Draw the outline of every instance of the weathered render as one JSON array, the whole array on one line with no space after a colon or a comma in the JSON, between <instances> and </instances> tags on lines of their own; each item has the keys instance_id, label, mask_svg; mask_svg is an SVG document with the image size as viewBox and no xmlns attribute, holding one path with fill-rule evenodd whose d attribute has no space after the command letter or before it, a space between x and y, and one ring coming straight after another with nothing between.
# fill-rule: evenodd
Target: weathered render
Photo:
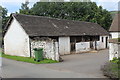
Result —
<instances>
[{"instance_id":1,"label":"weathered render","mask_svg":"<svg viewBox=\"0 0 120 80\"><path fill-rule=\"evenodd\" d=\"M119 43L117 39L111 39L109 45L110 45L109 50L109 60L113 60L113 58L115 58L116 56L116 58L120 57L120 41Z\"/></svg>"},{"instance_id":2,"label":"weathered render","mask_svg":"<svg viewBox=\"0 0 120 80\"><path fill-rule=\"evenodd\" d=\"M59 51L60 55L69 54L70 54L70 37L59 37Z\"/></svg>"},{"instance_id":3,"label":"weathered render","mask_svg":"<svg viewBox=\"0 0 120 80\"><path fill-rule=\"evenodd\" d=\"M74 53L78 53L88 51L95 49L96 50L108 48L107 40L108 40L109 33L99 25L95 23L86 22L82 21L76 21L70 20L58 19L46 17L29 15L17 14L11 14L11 17L7 24L7 25L5 28L6 32L4 38L4 48L5 54L15 55L20 56L30 57L34 57L34 53L33 49L36 48L43 48L43 52L44 58L52 59L55 60L59 61L60 57L60 55L64 55Z\"/></svg>"},{"instance_id":4,"label":"weathered render","mask_svg":"<svg viewBox=\"0 0 120 80\"><path fill-rule=\"evenodd\" d=\"M34 50L32 49L37 48L43 48L43 54L44 58L55 60L59 61L59 57L58 48L58 42L57 42L53 39L48 38L44 38L46 40L43 40L43 38L41 38L38 40L31 40L31 56L34 57Z\"/></svg>"},{"instance_id":5,"label":"weathered render","mask_svg":"<svg viewBox=\"0 0 120 80\"><path fill-rule=\"evenodd\" d=\"M15 18L13 16L13 20L11 22L11 24L10 24L8 29L4 37L4 50L5 54L14 55L19 56L30 57L30 49L29 45L30 47L29 42L29 36L28 35L23 28Z\"/></svg>"},{"instance_id":6,"label":"weathered render","mask_svg":"<svg viewBox=\"0 0 120 80\"><path fill-rule=\"evenodd\" d=\"M109 46L109 40L108 42L109 36L100 36L100 40L98 41L97 42L97 48L98 50L108 48ZM102 41L102 39L103 39L103 40ZM95 48L95 45L94 46Z\"/></svg>"},{"instance_id":7,"label":"weathered render","mask_svg":"<svg viewBox=\"0 0 120 80\"><path fill-rule=\"evenodd\" d=\"M78 42L80 43L76 43L76 50L75 48L76 52L76 53L89 51L91 50L90 46L90 42Z\"/></svg>"},{"instance_id":8,"label":"weathered render","mask_svg":"<svg viewBox=\"0 0 120 80\"><path fill-rule=\"evenodd\" d=\"M84 41L80 42L76 42L75 45L75 51L76 53L90 51L95 49L98 50L105 49L109 47L108 43L109 44L108 38L109 40L109 36L99 36L100 39L98 41L97 40L95 44L95 41L85 41L87 42ZM93 46L94 47L91 47L91 43ZM102 39L103 39L103 40L102 41Z\"/></svg>"}]
</instances>

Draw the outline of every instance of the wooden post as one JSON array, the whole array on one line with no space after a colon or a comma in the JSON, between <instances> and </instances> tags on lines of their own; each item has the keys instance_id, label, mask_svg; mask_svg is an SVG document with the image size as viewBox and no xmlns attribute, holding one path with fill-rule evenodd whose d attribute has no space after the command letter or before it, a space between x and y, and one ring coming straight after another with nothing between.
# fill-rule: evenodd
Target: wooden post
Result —
<instances>
[{"instance_id":1,"label":"wooden post","mask_svg":"<svg viewBox=\"0 0 120 80\"><path fill-rule=\"evenodd\" d=\"M96 35L95 38L95 50L97 50L97 46Z\"/></svg>"}]
</instances>

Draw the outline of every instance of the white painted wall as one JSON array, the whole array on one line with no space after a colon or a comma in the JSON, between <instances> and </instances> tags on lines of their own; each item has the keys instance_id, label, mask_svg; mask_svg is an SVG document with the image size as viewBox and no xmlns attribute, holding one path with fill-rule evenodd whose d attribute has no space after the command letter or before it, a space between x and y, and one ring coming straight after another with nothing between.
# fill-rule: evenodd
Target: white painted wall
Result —
<instances>
[{"instance_id":1,"label":"white painted wall","mask_svg":"<svg viewBox=\"0 0 120 80\"><path fill-rule=\"evenodd\" d=\"M55 60L59 61L59 57L58 46L58 42L54 42L53 40L47 41L37 41L33 40L32 42L31 40L31 50L33 58L34 56L34 50L32 49L37 48L43 48L43 52L44 58Z\"/></svg>"},{"instance_id":2,"label":"white painted wall","mask_svg":"<svg viewBox=\"0 0 120 80\"><path fill-rule=\"evenodd\" d=\"M100 36L100 40L99 41L98 40L96 44L97 50L104 49L106 48L106 37L108 37L109 40L109 36L105 36ZM94 48L95 50L95 40L93 43ZM108 44L107 47L109 47L109 42L107 40ZM103 43L102 41L102 37L103 37Z\"/></svg>"},{"instance_id":3,"label":"white painted wall","mask_svg":"<svg viewBox=\"0 0 120 80\"><path fill-rule=\"evenodd\" d=\"M90 48L90 42L78 42L80 43L76 43L76 53L80 52L84 52L92 50Z\"/></svg>"},{"instance_id":4,"label":"white painted wall","mask_svg":"<svg viewBox=\"0 0 120 80\"><path fill-rule=\"evenodd\" d=\"M120 38L120 32L110 32L112 38Z\"/></svg>"},{"instance_id":5,"label":"white painted wall","mask_svg":"<svg viewBox=\"0 0 120 80\"><path fill-rule=\"evenodd\" d=\"M80 43L76 43L76 52L78 53L79 52L83 52L90 51L91 50L90 46L90 42L78 42ZM100 36L100 40L96 42L97 51L98 50L107 48L106 47L106 37L108 37L109 40L109 36L105 36ZM95 50L95 41L93 41L93 47ZM109 43L108 41L108 46L107 47L109 47ZM102 41L102 37L103 37L103 43Z\"/></svg>"},{"instance_id":6,"label":"white painted wall","mask_svg":"<svg viewBox=\"0 0 120 80\"><path fill-rule=\"evenodd\" d=\"M30 57L30 51L29 42L29 38L27 34L26 34L24 30L19 23L14 17L13 20L10 26L9 27L9 28L4 38L4 50L5 54L14 55L19 56Z\"/></svg>"},{"instance_id":7,"label":"white painted wall","mask_svg":"<svg viewBox=\"0 0 120 80\"><path fill-rule=\"evenodd\" d=\"M60 55L69 54L70 54L70 37L59 37L59 51Z\"/></svg>"},{"instance_id":8,"label":"white painted wall","mask_svg":"<svg viewBox=\"0 0 120 80\"><path fill-rule=\"evenodd\" d=\"M120 44L114 43L109 43L110 47L109 45L109 60L113 60L114 57L117 57L118 59L118 55L120 58L120 52L119 54L120 50Z\"/></svg>"}]
</instances>

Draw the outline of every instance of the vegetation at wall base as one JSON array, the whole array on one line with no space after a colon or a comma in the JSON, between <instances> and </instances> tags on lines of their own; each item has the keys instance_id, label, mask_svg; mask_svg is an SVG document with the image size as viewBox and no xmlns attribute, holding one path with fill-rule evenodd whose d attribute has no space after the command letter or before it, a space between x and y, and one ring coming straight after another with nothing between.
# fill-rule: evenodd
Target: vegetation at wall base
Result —
<instances>
[{"instance_id":1,"label":"vegetation at wall base","mask_svg":"<svg viewBox=\"0 0 120 80\"><path fill-rule=\"evenodd\" d=\"M112 79L116 78L120 78L120 58L116 59L118 58L114 58L114 59L109 62L108 62L103 66L102 66L101 70L102 70L104 75Z\"/></svg>"},{"instance_id":2,"label":"vegetation at wall base","mask_svg":"<svg viewBox=\"0 0 120 80\"><path fill-rule=\"evenodd\" d=\"M15 56L8 55L4 54L2 54L2 57L9 59L12 59L13 60L25 62L37 64L41 64L54 63L58 63L58 61L53 60L49 59L45 59L39 62L35 61L34 62L34 58L27 57Z\"/></svg>"}]
</instances>

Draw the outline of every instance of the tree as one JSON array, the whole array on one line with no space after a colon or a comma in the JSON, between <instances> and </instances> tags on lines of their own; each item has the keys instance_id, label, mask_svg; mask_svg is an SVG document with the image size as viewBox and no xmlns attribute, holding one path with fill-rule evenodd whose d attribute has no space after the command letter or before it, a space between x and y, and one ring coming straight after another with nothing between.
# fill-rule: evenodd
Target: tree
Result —
<instances>
[{"instance_id":1,"label":"tree","mask_svg":"<svg viewBox=\"0 0 120 80\"><path fill-rule=\"evenodd\" d=\"M1 5L0 8L0 16L2 16L2 18L5 18L7 14L7 9L2 7Z\"/></svg>"},{"instance_id":2,"label":"tree","mask_svg":"<svg viewBox=\"0 0 120 80\"><path fill-rule=\"evenodd\" d=\"M0 8L0 15L1 23L2 23L0 28L4 28L6 23L7 22L9 17L7 15L7 9L2 7L1 5Z\"/></svg>"},{"instance_id":3,"label":"tree","mask_svg":"<svg viewBox=\"0 0 120 80\"><path fill-rule=\"evenodd\" d=\"M0 5L0 29L2 25L2 7Z\"/></svg>"},{"instance_id":4,"label":"tree","mask_svg":"<svg viewBox=\"0 0 120 80\"><path fill-rule=\"evenodd\" d=\"M24 2L26 3L22 3L21 9L18 11L22 14L30 14L30 11L28 5L29 5L29 1Z\"/></svg>"},{"instance_id":5,"label":"tree","mask_svg":"<svg viewBox=\"0 0 120 80\"><path fill-rule=\"evenodd\" d=\"M111 24L112 18L110 14L111 13L106 10L101 7L103 6L96 6L98 5L94 2L37 2L37 4L36 2L30 10L30 13L29 14L41 16L46 16L50 17L63 19L74 20L84 21L97 23L101 25L104 28L108 30Z\"/></svg>"},{"instance_id":6,"label":"tree","mask_svg":"<svg viewBox=\"0 0 120 80\"><path fill-rule=\"evenodd\" d=\"M7 9L2 7L1 5L0 8L0 47L2 47L3 41L2 35L3 37L2 33L4 32L3 28L4 28L6 23L8 20L7 13Z\"/></svg>"}]
</instances>

